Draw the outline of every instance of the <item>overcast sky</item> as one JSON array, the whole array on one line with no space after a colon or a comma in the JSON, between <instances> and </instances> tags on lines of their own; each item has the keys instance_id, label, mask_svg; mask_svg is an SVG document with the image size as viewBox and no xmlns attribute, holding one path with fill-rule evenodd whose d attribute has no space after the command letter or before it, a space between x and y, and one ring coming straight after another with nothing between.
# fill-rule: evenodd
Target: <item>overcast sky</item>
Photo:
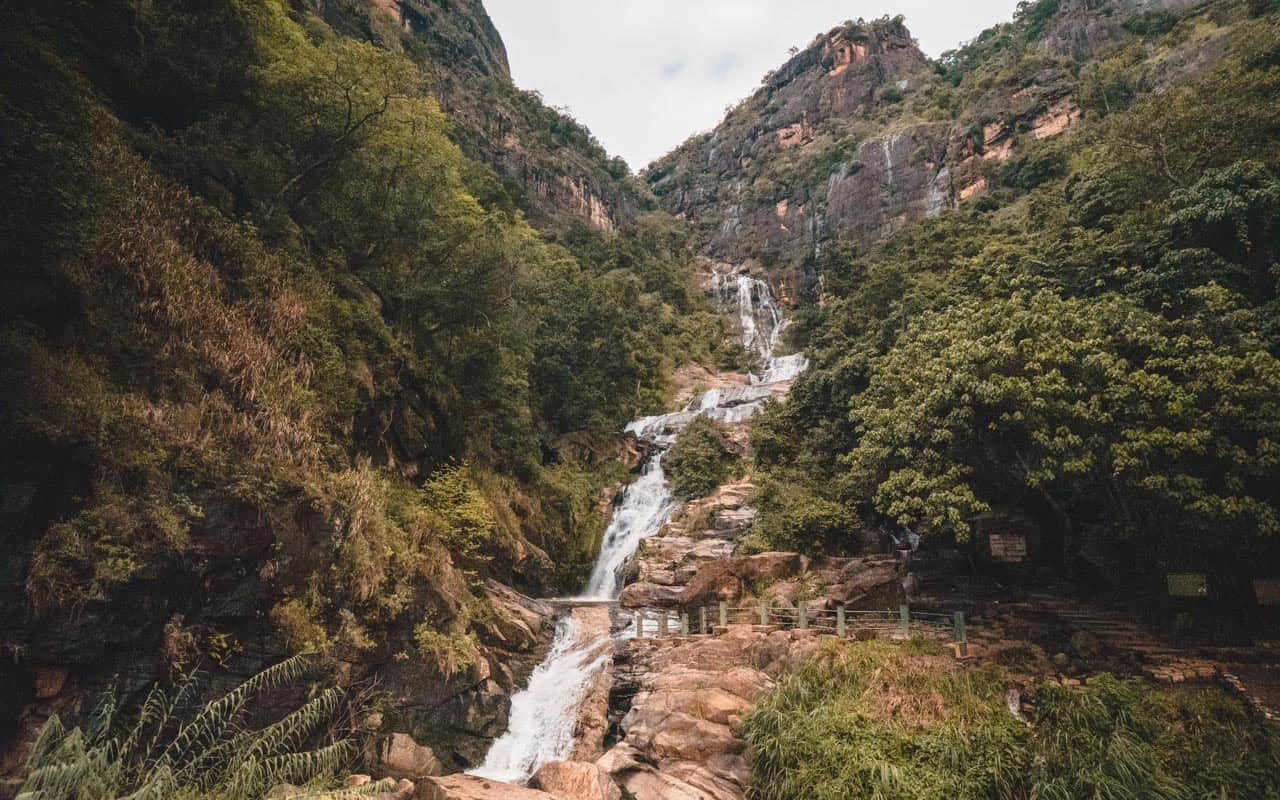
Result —
<instances>
[{"instance_id":1,"label":"overcast sky","mask_svg":"<svg viewBox=\"0 0 1280 800\"><path fill-rule=\"evenodd\" d=\"M587 125L612 155L621 155L637 171L691 135L711 128L722 119L726 106L748 96L766 72L786 61L790 46L805 47L817 33L828 31L846 19L901 13L924 50L933 57L1012 15L1017 0L725 0L485 0L485 5L506 43L516 84L522 88L540 90L548 104L567 107L578 120Z\"/></svg>"}]
</instances>

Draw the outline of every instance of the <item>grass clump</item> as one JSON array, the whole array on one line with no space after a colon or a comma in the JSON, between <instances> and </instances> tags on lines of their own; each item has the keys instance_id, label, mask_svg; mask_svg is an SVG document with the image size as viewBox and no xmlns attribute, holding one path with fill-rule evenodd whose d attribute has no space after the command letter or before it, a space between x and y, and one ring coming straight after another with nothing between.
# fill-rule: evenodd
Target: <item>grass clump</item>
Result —
<instances>
[{"instance_id":1,"label":"grass clump","mask_svg":"<svg viewBox=\"0 0 1280 800\"><path fill-rule=\"evenodd\" d=\"M993 669L958 671L938 651L923 643L898 646L877 641L848 646L837 644L825 646L817 656L793 669L770 695L743 720L753 768L752 797L762 800L843 800L847 798L958 799L1002 796L1016 781L1026 734L1004 707L1003 672Z\"/></svg>"},{"instance_id":2,"label":"grass clump","mask_svg":"<svg viewBox=\"0 0 1280 800\"><path fill-rule=\"evenodd\" d=\"M1025 724L1010 713L1006 701L1007 677L1002 667L962 668L925 644L831 643L811 659L796 666L743 721L753 770L751 796L760 800L832 800L855 797L882 800L951 800L974 798L1009 800L1190 800L1194 798L1280 798L1280 738L1274 726L1251 717L1240 702L1216 688L1176 691L1103 674L1092 678L1082 690L1050 684L1038 689L1036 717Z\"/></svg>"},{"instance_id":3,"label":"grass clump","mask_svg":"<svg viewBox=\"0 0 1280 800\"><path fill-rule=\"evenodd\" d=\"M737 458L731 448L725 426L707 417L698 417L684 430L663 460L663 466L675 496L685 499L706 496L732 477Z\"/></svg>"}]
</instances>

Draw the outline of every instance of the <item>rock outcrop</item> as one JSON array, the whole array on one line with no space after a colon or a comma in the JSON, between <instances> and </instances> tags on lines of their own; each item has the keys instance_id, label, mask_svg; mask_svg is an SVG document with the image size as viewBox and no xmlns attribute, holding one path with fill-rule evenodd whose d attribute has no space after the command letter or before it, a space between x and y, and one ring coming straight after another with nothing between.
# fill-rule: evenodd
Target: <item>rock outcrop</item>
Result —
<instances>
[{"instance_id":1,"label":"rock outcrop","mask_svg":"<svg viewBox=\"0 0 1280 800\"><path fill-rule=\"evenodd\" d=\"M1001 165L1030 151L1036 143L1068 133L1084 113L1076 96L1080 63L1124 46L1136 37L1125 24L1140 14L1180 14L1204 4L1191 0L1118 0L1103 7L1090 0L1064 0L1044 15L1027 13L1016 21L993 28L954 59L931 62L922 54L901 18L846 23L817 38L771 74L712 131L692 138L647 168L645 177L666 210L696 225L710 258L765 268L776 282L819 295L823 257L843 243L864 250L907 223L934 216L995 189L1001 180ZM1006 73L955 98L950 95L967 58L987 60L982 43L1027 55ZM1161 59L1170 73L1151 76L1158 85L1195 72L1202 47L1213 48L1211 36L1201 42L1189 40Z\"/></svg>"},{"instance_id":2,"label":"rock outcrop","mask_svg":"<svg viewBox=\"0 0 1280 800\"><path fill-rule=\"evenodd\" d=\"M582 761L551 762L541 767L529 783L532 788L544 790L564 800L622 800L622 793L618 786L603 768L595 764Z\"/></svg>"},{"instance_id":3,"label":"rock outcrop","mask_svg":"<svg viewBox=\"0 0 1280 800\"><path fill-rule=\"evenodd\" d=\"M744 743L739 734L743 714L788 663L815 648L819 638L806 631L770 631L747 625L732 625L719 636L683 639L632 639L617 656L627 693L635 692L630 707L620 724L621 738L596 764L611 775L634 800L734 800L744 797L749 775Z\"/></svg>"},{"instance_id":4,"label":"rock outcrop","mask_svg":"<svg viewBox=\"0 0 1280 800\"><path fill-rule=\"evenodd\" d=\"M459 774L440 778L429 778L418 784L414 800L567 800L545 792L468 775Z\"/></svg>"}]
</instances>

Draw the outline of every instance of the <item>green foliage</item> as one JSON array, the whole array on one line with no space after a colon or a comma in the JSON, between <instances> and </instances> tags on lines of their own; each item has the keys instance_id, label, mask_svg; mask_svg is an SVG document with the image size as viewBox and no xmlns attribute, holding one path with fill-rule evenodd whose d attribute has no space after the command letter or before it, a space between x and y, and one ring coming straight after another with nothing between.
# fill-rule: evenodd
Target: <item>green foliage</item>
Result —
<instances>
[{"instance_id":1,"label":"green foliage","mask_svg":"<svg viewBox=\"0 0 1280 800\"><path fill-rule=\"evenodd\" d=\"M727 431L723 425L708 417L700 416L688 425L671 448L663 458L663 468L673 492L678 498L687 499L708 495L731 477L738 460L729 445Z\"/></svg>"},{"instance_id":2,"label":"green foliage","mask_svg":"<svg viewBox=\"0 0 1280 800\"><path fill-rule=\"evenodd\" d=\"M1161 36L1173 29L1179 21L1177 15L1162 11L1144 11L1129 18L1123 24L1124 29L1141 37L1152 38Z\"/></svg>"},{"instance_id":3,"label":"green foliage","mask_svg":"<svg viewBox=\"0 0 1280 800\"><path fill-rule=\"evenodd\" d=\"M854 797L889 800L980 799L1011 796L1024 764L1025 732L1004 707L1003 674L996 670L947 671L925 646L871 642L854 644L827 644L817 656L792 669L743 720L752 768L752 796L764 800L841 800Z\"/></svg>"},{"instance_id":4,"label":"green foliage","mask_svg":"<svg viewBox=\"0 0 1280 800\"><path fill-rule=\"evenodd\" d=\"M454 643L469 635L464 608L484 578L498 572L535 590L580 573L598 545L596 496L610 470L607 455L578 464L568 453L576 439L598 437L665 400L670 370L687 357L715 363L723 324L692 285L694 250L686 227L664 215L645 215L610 235L564 226L539 233L522 216L520 191L462 153L456 126L431 95L457 52L440 43L469 33L451 27L429 42L373 22L364 3L307 4L179 0L169 3L36 4L5 30L0 87L0 162L7 177L0 213L0 251L7 265L0 354L13 387L0 398L7 480L39 486L39 513L31 514L24 598L37 615L68 613L85 604L110 604L124 592L176 591L195 606L200 578L232 559L272 592L262 610L297 649L408 647L406 632L425 616L463 622L443 627ZM538 135L522 142L550 180L579 172L626 204L641 205L626 169L569 117L495 80L483 89Z\"/></svg>"},{"instance_id":5,"label":"green foliage","mask_svg":"<svg viewBox=\"0 0 1280 800\"><path fill-rule=\"evenodd\" d=\"M1061 0L1024 0L1018 4L1015 18L1024 25L1025 35L1029 41L1035 41L1041 38L1053 17L1057 14L1061 6Z\"/></svg>"},{"instance_id":6,"label":"green foliage","mask_svg":"<svg viewBox=\"0 0 1280 800\"><path fill-rule=\"evenodd\" d=\"M761 482L754 499L759 515L749 534L751 548L761 551L791 551L817 554L850 550L856 534L861 528L859 519L848 505L826 497L804 484L770 478Z\"/></svg>"},{"instance_id":7,"label":"green foliage","mask_svg":"<svg viewBox=\"0 0 1280 800\"><path fill-rule=\"evenodd\" d=\"M1064 300L1048 290L997 301L969 301L924 319L907 331L893 350L872 364L871 384L851 410L862 437L847 459L855 492L868 492L878 510L902 523L965 532L967 519L987 507L971 477L982 474L988 498L996 499L1002 490L1040 493L1053 505L1090 496L1110 498L1106 516L1122 529L1155 523L1151 532L1195 546L1202 536L1246 544L1252 535L1271 536L1280 531L1280 516L1270 477L1279 466L1280 367L1255 335L1223 335L1194 319L1176 325L1111 295L1089 300Z\"/></svg>"},{"instance_id":8,"label":"green foliage","mask_svg":"<svg viewBox=\"0 0 1280 800\"><path fill-rule=\"evenodd\" d=\"M820 312L803 315L795 328L815 362L784 405L762 416L752 437L759 470L788 486L821 487L820 497L844 505L854 515L965 535L972 515L989 507L1017 505L1062 538L1069 558L1086 538L1124 559L1118 541L1158 548L1171 563L1219 555L1248 560L1268 551L1280 520L1280 497L1275 490L1278 362L1276 183L1280 175L1280 112L1273 100L1280 87L1275 21L1234 19L1222 38L1227 55L1191 80L1150 94L1148 51L1127 46L1081 74L1090 114L1070 140L1020 143L999 170L1000 189L949 214L906 227L869 253L848 253L821 264L829 296ZM975 91L1003 62L995 53L974 51L975 64L960 86Z\"/></svg>"},{"instance_id":9,"label":"green foliage","mask_svg":"<svg viewBox=\"0 0 1280 800\"><path fill-rule=\"evenodd\" d=\"M1031 798L1046 800L1116 797L1159 799L1217 797L1275 797L1280 790L1277 771L1280 742L1274 729L1250 719L1240 702L1217 689L1203 689L1183 694L1159 691L1144 683L1104 675L1092 677L1085 693L1054 685L1043 686L1038 692L1036 721L1031 734L1031 748L1036 755L1029 778Z\"/></svg>"},{"instance_id":10,"label":"green foliage","mask_svg":"<svg viewBox=\"0 0 1280 800\"><path fill-rule=\"evenodd\" d=\"M463 633L446 634L435 630L425 623L415 627L414 640L422 659L446 680L470 669L479 660L479 653L476 641L471 635Z\"/></svg>"},{"instance_id":11,"label":"green foliage","mask_svg":"<svg viewBox=\"0 0 1280 800\"><path fill-rule=\"evenodd\" d=\"M83 726L67 730L55 714L45 725L27 762L27 776L18 796L24 800L108 800L132 798L175 800L256 800L273 787L285 783L312 786L299 796L320 796L320 789L332 787L357 754L355 744L340 735L345 702L344 692L335 688L319 691L300 707L261 727L250 722L263 695L298 683L309 667L303 657L294 657L259 673L226 694L198 708L192 704L197 690L196 675L186 676L171 693L154 686L140 708L127 719L109 693Z\"/></svg>"},{"instance_id":12,"label":"green foliage","mask_svg":"<svg viewBox=\"0 0 1280 800\"><path fill-rule=\"evenodd\" d=\"M752 768L752 796L766 800L865 797L888 800L962 798L1009 800L1077 800L1081 798L1270 798L1280 792L1277 758L1280 736L1272 725L1250 717L1239 701L1214 688L1180 693L1106 675L1092 676L1082 691L1049 684L1036 690L1036 716L1026 725L1009 714L1004 672L997 668L965 669L931 655L925 644L832 643L788 672L743 720Z\"/></svg>"}]
</instances>

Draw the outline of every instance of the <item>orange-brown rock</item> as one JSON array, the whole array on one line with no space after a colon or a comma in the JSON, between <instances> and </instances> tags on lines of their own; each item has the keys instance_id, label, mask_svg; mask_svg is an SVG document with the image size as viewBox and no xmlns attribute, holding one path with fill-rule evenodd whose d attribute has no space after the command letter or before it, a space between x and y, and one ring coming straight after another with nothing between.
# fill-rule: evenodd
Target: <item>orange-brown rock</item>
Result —
<instances>
[{"instance_id":1,"label":"orange-brown rock","mask_svg":"<svg viewBox=\"0 0 1280 800\"><path fill-rule=\"evenodd\" d=\"M428 778L418 783L414 800L564 800L551 794L538 790L469 775L458 774L449 776Z\"/></svg>"},{"instance_id":2,"label":"orange-brown rock","mask_svg":"<svg viewBox=\"0 0 1280 800\"><path fill-rule=\"evenodd\" d=\"M568 762L553 762L543 765L531 779L529 787L549 792L562 800L622 800L622 791L603 768L593 763L570 761Z\"/></svg>"},{"instance_id":3,"label":"orange-brown rock","mask_svg":"<svg viewBox=\"0 0 1280 800\"><path fill-rule=\"evenodd\" d=\"M431 748L418 744L409 734L393 733L380 742L378 749L378 774L383 777L416 779L426 776L439 776L442 771L442 765Z\"/></svg>"}]
</instances>

